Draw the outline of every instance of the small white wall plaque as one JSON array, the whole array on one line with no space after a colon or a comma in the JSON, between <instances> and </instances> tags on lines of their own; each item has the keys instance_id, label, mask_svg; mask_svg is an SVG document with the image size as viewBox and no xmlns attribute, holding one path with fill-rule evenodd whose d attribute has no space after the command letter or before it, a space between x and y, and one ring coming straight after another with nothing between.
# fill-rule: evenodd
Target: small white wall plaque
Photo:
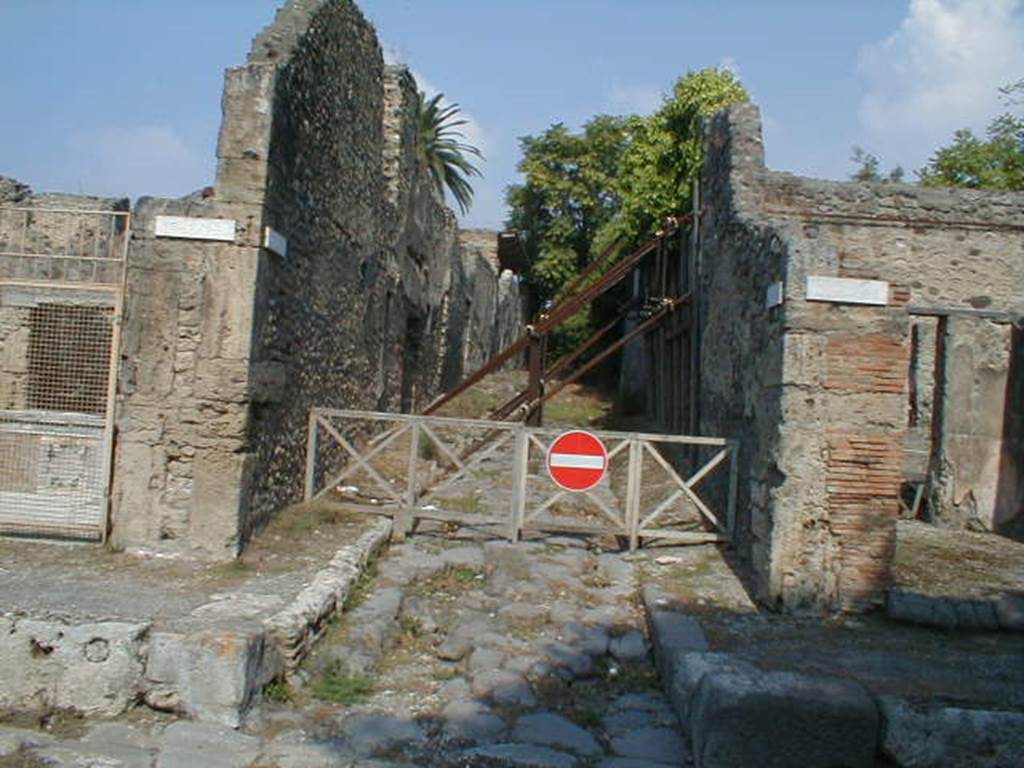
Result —
<instances>
[{"instance_id":1,"label":"small white wall plaque","mask_svg":"<svg viewBox=\"0 0 1024 768\"><path fill-rule=\"evenodd\" d=\"M784 297L784 285L782 281L771 284L767 289L765 300L766 309L770 309L783 303Z\"/></svg>"},{"instance_id":2,"label":"small white wall plaque","mask_svg":"<svg viewBox=\"0 0 1024 768\"><path fill-rule=\"evenodd\" d=\"M808 276L806 283L806 300L813 301L877 305L884 306L888 304L889 294L889 283L885 281L817 276Z\"/></svg>"},{"instance_id":3,"label":"small white wall plaque","mask_svg":"<svg viewBox=\"0 0 1024 768\"><path fill-rule=\"evenodd\" d=\"M287 256L288 246L288 242L286 238L271 227L267 226L264 229L263 247L284 258Z\"/></svg>"},{"instance_id":4,"label":"small white wall plaque","mask_svg":"<svg viewBox=\"0 0 1024 768\"><path fill-rule=\"evenodd\" d=\"M236 220L192 217L170 216L156 216L155 237L225 241L234 243Z\"/></svg>"}]
</instances>

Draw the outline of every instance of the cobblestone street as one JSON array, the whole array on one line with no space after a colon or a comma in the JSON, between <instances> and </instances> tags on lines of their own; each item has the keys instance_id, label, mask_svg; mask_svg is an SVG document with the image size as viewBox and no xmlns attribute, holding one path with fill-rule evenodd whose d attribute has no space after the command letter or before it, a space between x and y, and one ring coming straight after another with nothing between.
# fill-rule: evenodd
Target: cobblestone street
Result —
<instances>
[{"instance_id":1,"label":"cobblestone street","mask_svg":"<svg viewBox=\"0 0 1024 768\"><path fill-rule=\"evenodd\" d=\"M516 544L482 538L465 528L456 537L425 525L426 530L383 554L339 621L333 625L298 675L297 690L272 685L261 714L239 733L210 725L156 718L90 725L64 738L6 728L0 731L0 746L10 751L24 743L21 755L0 759L0 765L121 766L258 766L262 768L312 768L316 766L602 766L616 768L688 764L688 750L672 710L663 695L651 662L634 566L628 555L601 552L572 537Z\"/></svg>"}]
</instances>

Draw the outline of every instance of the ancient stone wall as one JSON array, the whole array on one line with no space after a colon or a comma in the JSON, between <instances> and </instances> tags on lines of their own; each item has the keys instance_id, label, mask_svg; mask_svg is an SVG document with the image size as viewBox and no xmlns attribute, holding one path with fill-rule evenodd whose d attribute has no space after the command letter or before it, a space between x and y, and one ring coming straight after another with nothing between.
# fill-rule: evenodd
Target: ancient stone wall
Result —
<instances>
[{"instance_id":1,"label":"ancient stone wall","mask_svg":"<svg viewBox=\"0 0 1024 768\"><path fill-rule=\"evenodd\" d=\"M701 366L699 372L699 434L741 438L740 463L743 480L738 486L736 529L742 550L751 557L756 573L769 573L773 531L772 498L784 478L779 468L783 342L782 308L767 308L763 299L769 286L785 278L787 247L774 231L755 220L742 188L733 186L747 168L755 165L761 150L755 116L738 113L728 115L737 127L723 125L724 115L710 132L703 192L706 214L701 227L701 252L697 293L701 326Z\"/></svg>"},{"instance_id":2,"label":"ancient stone wall","mask_svg":"<svg viewBox=\"0 0 1024 768\"><path fill-rule=\"evenodd\" d=\"M987 510L970 514L983 527L998 527L1021 511L1020 438L1013 428L1012 320L1024 315L1024 203L1021 195L934 190L904 185L869 185L805 179L765 170L757 109L746 104L717 117L709 127L704 183L707 213L703 222L700 414L703 431L739 437L745 442L740 501L750 519L740 538L764 598L794 607L809 605L857 609L877 603L888 583L902 481L931 479L934 518L941 519L950 504ZM838 289L854 291L853 297L808 295L809 278L841 279ZM881 301L856 293L882 290ZM850 280L884 281L865 285Z\"/></svg>"},{"instance_id":3,"label":"ancient stone wall","mask_svg":"<svg viewBox=\"0 0 1024 768\"><path fill-rule=\"evenodd\" d=\"M415 85L407 70L385 67L374 30L350 0L291 1L255 40L247 63L226 72L216 186L182 201L142 200L136 210L137 231L130 259L114 533L118 543L131 546L161 546L231 555L277 510L301 496L308 410L313 406L414 410L461 377L468 347L489 349L518 330L520 316L498 308L518 305L517 283L492 269L467 271L454 216L415 160ZM228 242L155 237L155 219L162 215L234 220L234 239ZM467 322L472 304L489 321Z\"/></svg>"}]
</instances>

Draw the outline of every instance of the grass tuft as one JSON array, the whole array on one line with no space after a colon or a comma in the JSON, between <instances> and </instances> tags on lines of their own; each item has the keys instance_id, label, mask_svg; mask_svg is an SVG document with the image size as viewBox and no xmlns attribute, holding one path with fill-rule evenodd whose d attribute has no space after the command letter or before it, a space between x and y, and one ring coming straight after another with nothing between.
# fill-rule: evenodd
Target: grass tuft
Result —
<instances>
[{"instance_id":1,"label":"grass tuft","mask_svg":"<svg viewBox=\"0 0 1024 768\"><path fill-rule=\"evenodd\" d=\"M319 700L344 705L352 705L365 701L373 690L373 682L368 676L360 674L349 674L343 673L338 670L330 670L321 677L313 681L311 688L312 695Z\"/></svg>"}]
</instances>

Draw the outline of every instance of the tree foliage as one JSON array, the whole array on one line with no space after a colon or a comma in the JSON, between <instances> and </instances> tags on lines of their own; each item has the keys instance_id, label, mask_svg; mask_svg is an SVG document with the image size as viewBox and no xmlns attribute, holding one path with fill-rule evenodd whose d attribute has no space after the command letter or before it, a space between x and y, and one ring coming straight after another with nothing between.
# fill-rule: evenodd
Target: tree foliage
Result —
<instances>
[{"instance_id":1,"label":"tree foliage","mask_svg":"<svg viewBox=\"0 0 1024 768\"><path fill-rule=\"evenodd\" d=\"M693 183L702 163L700 121L732 103L748 100L748 94L734 75L727 70L707 69L681 76L659 109L650 116L596 116L575 133L562 124L555 124L541 134L520 139L523 156L518 168L525 176L525 183L508 188L507 201L511 212L507 226L523 233L531 265L531 278L544 300L554 296L611 242L620 237L627 248L649 238L665 216L687 212ZM588 321L579 321L577 331L582 333Z\"/></svg>"},{"instance_id":2,"label":"tree foliage","mask_svg":"<svg viewBox=\"0 0 1024 768\"><path fill-rule=\"evenodd\" d=\"M936 151L918 174L922 184L937 187L945 186L997 190L1024 190L1024 116L1007 111L989 123L984 140L968 129L956 131L951 144ZM1024 94L1024 78L1001 89L1005 102L1010 109L1019 108Z\"/></svg>"},{"instance_id":3,"label":"tree foliage","mask_svg":"<svg viewBox=\"0 0 1024 768\"><path fill-rule=\"evenodd\" d=\"M854 146L851 151L850 161L857 166L857 170L849 176L852 180L860 182L887 182L898 183L904 180L905 172L902 166L896 166L884 175L880 171L880 161L877 156L858 146Z\"/></svg>"},{"instance_id":4,"label":"tree foliage","mask_svg":"<svg viewBox=\"0 0 1024 768\"><path fill-rule=\"evenodd\" d=\"M467 177L483 175L470 161L467 156L483 157L478 148L465 142L465 135L459 128L469 122L459 116L460 108L458 104L444 105L441 93L428 100L423 92L418 92L416 108L417 142L417 158L421 167L428 172L440 194L446 186L463 213L467 212L472 203L473 189Z\"/></svg>"}]
</instances>

